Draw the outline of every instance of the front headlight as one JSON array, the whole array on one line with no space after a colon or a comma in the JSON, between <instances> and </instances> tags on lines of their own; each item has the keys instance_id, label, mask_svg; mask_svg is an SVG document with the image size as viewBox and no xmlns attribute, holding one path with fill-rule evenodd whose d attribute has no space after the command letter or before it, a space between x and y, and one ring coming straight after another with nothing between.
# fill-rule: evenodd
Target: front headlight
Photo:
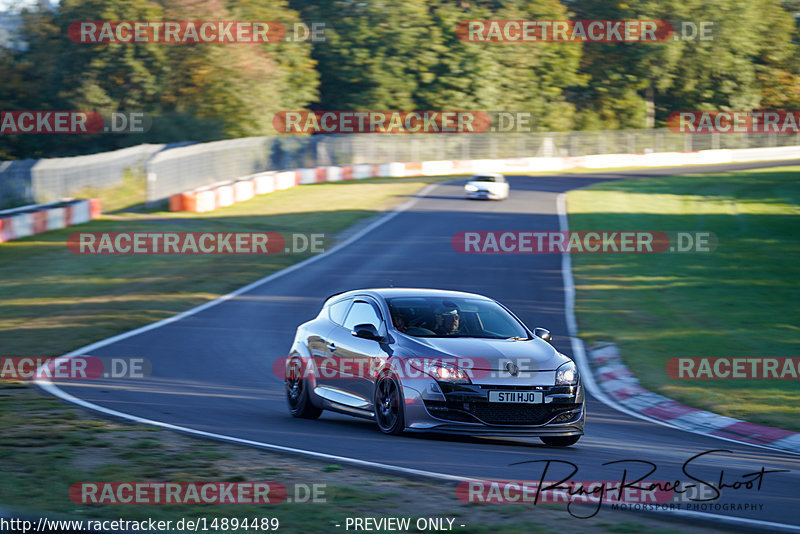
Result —
<instances>
[{"instance_id":1,"label":"front headlight","mask_svg":"<svg viewBox=\"0 0 800 534\"><path fill-rule=\"evenodd\" d=\"M478 191L478 187L474 185L469 184L465 186L465 190L473 192Z\"/></svg>"},{"instance_id":2,"label":"front headlight","mask_svg":"<svg viewBox=\"0 0 800 534\"><path fill-rule=\"evenodd\" d=\"M410 366L417 370L425 373L431 376L438 381L442 381L459 384L467 384L471 383L469 376L466 371L454 365L441 362L437 362L425 359L413 358L408 361Z\"/></svg>"},{"instance_id":3,"label":"front headlight","mask_svg":"<svg viewBox=\"0 0 800 534\"><path fill-rule=\"evenodd\" d=\"M578 382L578 373L576 365L572 360L563 364L556 370L555 385L576 385Z\"/></svg>"}]
</instances>

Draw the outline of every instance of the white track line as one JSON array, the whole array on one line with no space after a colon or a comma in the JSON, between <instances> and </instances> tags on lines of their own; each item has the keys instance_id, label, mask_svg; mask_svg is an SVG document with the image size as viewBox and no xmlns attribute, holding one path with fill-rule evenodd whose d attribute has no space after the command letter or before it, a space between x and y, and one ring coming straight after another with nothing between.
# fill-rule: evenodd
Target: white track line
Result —
<instances>
[{"instance_id":1,"label":"white track line","mask_svg":"<svg viewBox=\"0 0 800 534\"><path fill-rule=\"evenodd\" d=\"M706 433L702 431L682 428L661 420L655 419L632 410L620 404L608 396L597 384L591 371L585 351L583 341L579 338L575 313L575 289L571 266L571 258L569 253L562 252L562 270L565 298L565 315L573 353L580 370L584 385L594 397L610 407L631 416L682 431L730 442L787 454L800 454L795 452L757 444L749 443ZM559 193L557 203L560 231L568 232L568 221L566 207L566 193Z\"/></svg>"},{"instance_id":2,"label":"white track line","mask_svg":"<svg viewBox=\"0 0 800 534\"><path fill-rule=\"evenodd\" d=\"M408 468L328 454L239 438L232 436L207 432L140 417L100 406L75 397L58 388L51 380L37 379L33 382L54 396L87 409L142 424L150 425L197 436L280 452L303 455L319 459L336 461L362 467L451 482L478 480L446 474ZM410 208L420 199L428 195L438 184L430 184L421 190L417 195L331 249L256 281L228 294L166 319L96 342L59 357L68 358L85 354L96 349L133 336L177 321L209 308L317 261L341 249ZM577 337L577 327L574 314L574 286L569 255L565 253L562 257L562 270L565 286L567 322L573 346L583 376L592 394L608 405L633 416L660 424L665 423L644 417L605 400L591 377L591 373L587 373L585 355L581 341ZM657 510L656 512L693 517L742 525L754 525L764 528L781 529L800 532L800 527L778 523L690 511ZM562 207L566 195L562 192L557 199L561 229L566 230L566 214Z\"/></svg>"}]
</instances>

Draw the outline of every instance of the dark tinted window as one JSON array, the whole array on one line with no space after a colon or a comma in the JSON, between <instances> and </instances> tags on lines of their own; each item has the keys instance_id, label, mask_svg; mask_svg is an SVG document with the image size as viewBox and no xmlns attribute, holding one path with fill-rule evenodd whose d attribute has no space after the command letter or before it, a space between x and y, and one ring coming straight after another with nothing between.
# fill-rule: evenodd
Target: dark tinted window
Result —
<instances>
[{"instance_id":1,"label":"dark tinted window","mask_svg":"<svg viewBox=\"0 0 800 534\"><path fill-rule=\"evenodd\" d=\"M483 182L494 182L503 183L506 181L504 176L496 176L483 175L479 176L472 177L472 181Z\"/></svg>"},{"instance_id":2,"label":"dark tinted window","mask_svg":"<svg viewBox=\"0 0 800 534\"><path fill-rule=\"evenodd\" d=\"M352 299L344 299L329 306L329 317L334 323L338 324L342 324L344 320L345 314Z\"/></svg>"},{"instance_id":3,"label":"dark tinted window","mask_svg":"<svg viewBox=\"0 0 800 534\"><path fill-rule=\"evenodd\" d=\"M353 330L356 325L363 324L371 324L378 328L381 322L379 314L373 305L369 303L361 301L356 301L353 305L348 314L343 326L348 329Z\"/></svg>"},{"instance_id":4,"label":"dark tinted window","mask_svg":"<svg viewBox=\"0 0 800 534\"><path fill-rule=\"evenodd\" d=\"M529 339L528 334L522 325L500 305L492 301L468 298L413 297L387 299L389 308L395 328L409 335L420 337L468 337L498 339L518 338Z\"/></svg>"}]
</instances>

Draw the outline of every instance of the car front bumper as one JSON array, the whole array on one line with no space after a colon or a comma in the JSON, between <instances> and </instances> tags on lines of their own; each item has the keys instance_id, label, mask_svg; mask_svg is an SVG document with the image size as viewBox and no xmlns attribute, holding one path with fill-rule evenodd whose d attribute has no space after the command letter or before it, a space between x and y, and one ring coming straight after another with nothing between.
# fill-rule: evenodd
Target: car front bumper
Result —
<instances>
[{"instance_id":1,"label":"car front bumper","mask_svg":"<svg viewBox=\"0 0 800 534\"><path fill-rule=\"evenodd\" d=\"M504 196L498 192L494 192L487 190L479 190L477 191L466 191L466 196L471 199L487 199L496 200L504 198Z\"/></svg>"},{"instance_id":2,"label":"car front bumper","mask_svg":"<svg viewBox=\"0 0 800 534\"><path fill-rule=\"evenodd\" d=\"M585 401L582 385L553 387L541 386L530 388L524 386L474 385L459 387L450 391L443 391L435 381L431 380L432 385L418 382L412 385L404 384L403 389L405 404L406 431L452 433L474 435L513 436L574 436L584 434L585 412ZM534 389L543 393L543 404L509 404L488 402L488 390L527 390Z\"/></svg>"}]
</instances>

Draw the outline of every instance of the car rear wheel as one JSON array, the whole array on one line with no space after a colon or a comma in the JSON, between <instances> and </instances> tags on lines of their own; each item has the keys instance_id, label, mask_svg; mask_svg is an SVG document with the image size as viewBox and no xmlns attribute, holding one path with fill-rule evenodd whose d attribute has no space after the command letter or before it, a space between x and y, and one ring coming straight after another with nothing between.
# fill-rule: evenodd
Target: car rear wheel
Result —
<instances>
[{"instance_id":1,"label":"car rear wheel","mask_svg":"<svg viewBox=\"0 0 800 534\"><path fill-rule=\"evenodd\" d=\"M380 430L385 434L398 435L402 433L404 429L404 406L400 386L396 378L390 375L385 375L380 377L376 383L374 397L375 419Z\"/></svg>"},{"instance_id":2,"label":"car rear wheel","mask_svg":"<svg viewBox=\"0 0 800 534\"><path fill-rule=\"evenodd\" d=\"M581 436L541 436L540 438L543 443L550 446L563 447L574 445L576 443L577 443Z\"/></svg>"},{"instance_id":3,"label":"car rear wheel","mask_svg":"<svg viewBox=\"0 0 800 534\"><path fill-rule=\"evenodd\" d=\"M285 380L289 410L292 416L300 418L313 419L319 418L323 410L314 406L309 397L308 382L304 377L303 371L304 367L302 360L298 358L292 358L287 364L286 376Z\"/></svg>"}]
</instances>

